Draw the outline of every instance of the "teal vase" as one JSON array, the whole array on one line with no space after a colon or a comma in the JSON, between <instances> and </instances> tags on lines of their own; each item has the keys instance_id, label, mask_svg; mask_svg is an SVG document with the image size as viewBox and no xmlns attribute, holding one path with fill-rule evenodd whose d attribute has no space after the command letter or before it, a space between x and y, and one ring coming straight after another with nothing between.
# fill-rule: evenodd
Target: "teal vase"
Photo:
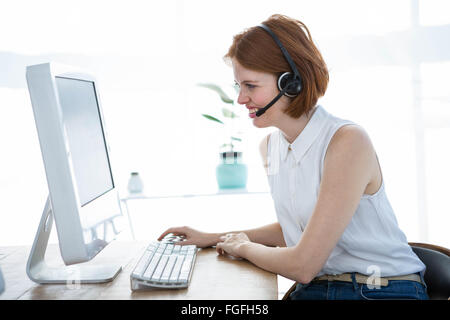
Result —
<instances>
[{"instance_id":1,"label":"teal vase","mask_svg":"<svg viewBox=\"0 0 450 320\"><path fill-rule=\"evenodd\" d=\"M221 158L221 163L218 164L216 168L216 176L219 189L231 189L246 188L248 173L247 165L242 162L242 152L223 152L220 154Z\"/></svg>"}]
</instances>

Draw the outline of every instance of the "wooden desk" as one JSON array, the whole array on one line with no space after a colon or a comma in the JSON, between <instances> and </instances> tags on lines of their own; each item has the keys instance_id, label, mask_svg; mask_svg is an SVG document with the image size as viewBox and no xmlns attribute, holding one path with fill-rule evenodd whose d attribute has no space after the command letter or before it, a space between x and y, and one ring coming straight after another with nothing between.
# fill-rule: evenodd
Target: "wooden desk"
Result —
<instances>
[{"instance_id":1,"label":"wooden desk","mask_svg":"<svg viewBox=\"0 0 450 320\"><path fill-rule=\"evenodd\" d=\"M241 299L245 300L260 299L277 299L277 276L261 269L246 261L219 256L213 248L199 250L190 286L185 289L151 289L143 291L130 291L130 274L137 260L145 248L145 243L137 242L115 241L108 246L92 261L85 263L93 265L97 264L123 261L123 269L114 281L102 284L85 284L69 286L65 284L40 285L31 281L26 274L26 264L31 247L0 247L0 265L5 281L5 291L0 295L0 299L125 299L185 299L189 300L202 299L208 300L223 299ZM49 264L63 264L60 257L58 245L49 245L46 258Z\"/></svg>"}]
</instances>

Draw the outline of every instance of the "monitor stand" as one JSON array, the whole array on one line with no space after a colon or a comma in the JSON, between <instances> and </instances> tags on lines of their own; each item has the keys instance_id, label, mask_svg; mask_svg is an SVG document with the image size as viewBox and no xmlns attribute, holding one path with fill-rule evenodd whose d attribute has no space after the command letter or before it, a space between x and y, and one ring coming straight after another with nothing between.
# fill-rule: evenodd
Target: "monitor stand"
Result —
<instances>
[{"instance_id":1,"label":"monitor stand","mask_svg":"<svg viewBox=\"0 0 450 320\"><path fill-rule=\"evenodd\" d=\"M48 197L46 203L34 241L28 260L26 270L28 277L33 281L40 284L61 283L69 285L84 283L100 283L112 281L123 268L119 265L84 265L80 264L67 266L61 266L55 267L47 265L45 258L45 253L47 248L49 237L53 223L53 215L50 197Z\"/></svg>"}]
</instances>

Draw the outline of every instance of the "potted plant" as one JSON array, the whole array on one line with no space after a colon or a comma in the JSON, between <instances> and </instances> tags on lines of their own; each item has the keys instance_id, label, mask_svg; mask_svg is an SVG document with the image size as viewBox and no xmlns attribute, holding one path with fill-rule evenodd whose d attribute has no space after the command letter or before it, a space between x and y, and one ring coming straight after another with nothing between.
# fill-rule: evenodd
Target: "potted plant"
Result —
<instances>
[{"instance_id":1,"label":"potted plant","mask_svg":"<svg viewBox=\"0 0 450 320\"><path fill-rule=\"evenodd\" d=\"M219 189L225 189L246 188L248 173L247 167L242 158L242 151L239 151L236 147L236 143L243 141L233 131L234 128L233 123L239 116L229 108L225 107L222 107L221 112L221 116L213 116L209 114L202 114L203 117L215 123L220 126L227 126L229 130L229 136L226 142L220 146L221 150L219 154L220 162L216 168L216 177ZM228 105L234 105L234 100L229 97L220 86L210 83L202 83L198 86L209 89L217 93L222 101L223 102Z\"/></svg>"}]
</instances>

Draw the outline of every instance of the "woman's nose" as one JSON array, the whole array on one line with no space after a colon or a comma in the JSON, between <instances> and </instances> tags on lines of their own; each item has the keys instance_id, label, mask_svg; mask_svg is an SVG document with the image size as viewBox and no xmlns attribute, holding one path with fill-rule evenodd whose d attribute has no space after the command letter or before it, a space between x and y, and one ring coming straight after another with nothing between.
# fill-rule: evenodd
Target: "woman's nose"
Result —
<instances>
[{"instance_id":1,"label":"woman's nose","mask_svg":"<svg viewBox=\"0 0 450 320\"><path fill-rule=\"evenodd\" d=\"M245 94L242 89L239 92L238 98L237 100L238 104L246 104L249 100L249 99L248 95Z\"/></svg>"}]
</instances>

